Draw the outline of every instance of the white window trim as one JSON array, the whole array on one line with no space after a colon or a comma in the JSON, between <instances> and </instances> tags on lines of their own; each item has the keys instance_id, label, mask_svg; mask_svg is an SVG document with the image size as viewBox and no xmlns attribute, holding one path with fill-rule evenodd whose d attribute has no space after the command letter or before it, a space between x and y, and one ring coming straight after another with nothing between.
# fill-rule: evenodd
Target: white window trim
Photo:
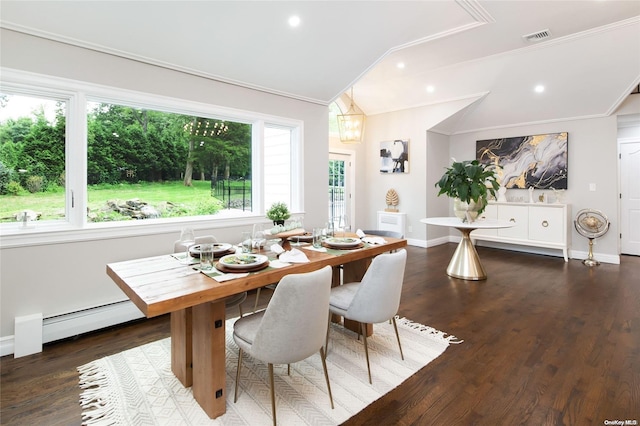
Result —
<instances>
[{"instance_id":1,"label":"white window trim","mask_svg":"<svg viewBox=\"0 0 640 426\"><path fill-rule=\"evenodd\" d=\"M0 224L1 233L0 248L16 247L147 235L180 231L186 223L195 228L222 228L251 224L264 217L262 166L256 159L252 159L252 174L261 179L256 187L261 191L252 194L254 207L257 211L238 217L221 218L214 215L118 222L88 223L86 218L87 196L87 142L86 101L101 101L176 113L224 119L253 124L253 149L258 151L257 158L262 159L262 134L265 126L270 125L292 128L292 212L302 212L304 204L303 193L303 122L299 120L205 103L111 87L5 68L0 68L0 89L4 92L47 97L67 101L66 187L65 195L66 221L44 221L26 229L18 222Z\"/></svg>"}]
</instances>

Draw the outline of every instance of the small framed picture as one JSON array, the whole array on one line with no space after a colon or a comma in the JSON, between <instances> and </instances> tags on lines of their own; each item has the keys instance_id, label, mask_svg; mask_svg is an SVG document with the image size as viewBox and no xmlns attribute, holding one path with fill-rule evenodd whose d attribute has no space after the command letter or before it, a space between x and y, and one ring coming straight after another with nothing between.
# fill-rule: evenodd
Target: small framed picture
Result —
<instances>
[{"instance_id":1,"label":"small framed picture","mask_svg":"<svg viewBox=\"0 0 640 426\"><path fill-rule=\"evenodd\" d=\"M409 140L396 139L392 141L384 141L380 143L380 173L386 174L395 173L409 173L409 161L408 152Z\"/></svg>"}]
</instances>

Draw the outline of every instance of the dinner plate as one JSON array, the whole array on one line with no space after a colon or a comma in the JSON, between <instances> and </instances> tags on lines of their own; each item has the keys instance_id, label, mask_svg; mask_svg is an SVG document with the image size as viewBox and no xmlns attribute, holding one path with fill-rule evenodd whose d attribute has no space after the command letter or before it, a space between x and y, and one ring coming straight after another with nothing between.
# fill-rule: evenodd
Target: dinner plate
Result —
<instances>
[{"instance_id":1,"label":"dinner plate","mask_svg":"<svg viewBox=\"0 0 640 426\"><path fill-rule=\"evenodd\" d=\"M232 247L232 245L227 243L211 243L213 246L213 251L214 255L216 254L223 253L229 251ZM189 250L190 255L194 257L200 257L201 249L201 244L197 244L190 247Z\"/></svg>"},{"instance_id":2,"label":"dinner plate","mask_svg":"<svg viewBox=\"0 0 640 426\"><path fill-rule=\"evenodd\" d=\"M228 269L249 269L263 264L268 261L268 257L263 255L255 254L230 254L232 255L227 255L220 258L219 263L223 266Z\"/></svg>"},{"instance_id":3,"label":"dinner plate","mask_svg":"<svg viewBox=\"0 0 640 426\"><path fill-rule=\"evenodd\" d=\"M356 238L348 237L331 237L333 238L328 238L324 241L327 245L335 247L353 247L357 246L361 243L360 239Z\"/></svg>"}]
</instances>

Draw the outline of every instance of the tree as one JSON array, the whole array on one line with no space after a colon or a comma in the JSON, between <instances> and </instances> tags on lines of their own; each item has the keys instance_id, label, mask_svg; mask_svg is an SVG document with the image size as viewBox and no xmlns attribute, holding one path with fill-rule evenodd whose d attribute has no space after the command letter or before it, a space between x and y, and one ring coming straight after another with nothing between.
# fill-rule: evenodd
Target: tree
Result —
<instances>
[{"instance_id":1,"label":"tree","mask_svg":"<svg viewBox=\"0 0 640 426\"><path fill-rule=\"evenodd\" d=\"M65 168L65 151L66 121L65 116L61 110L56 110L56 118L53 124L47 121L43 110L36 112L35 121L31 127L29 134L25 136L24 145L18 167L28 170L25 179L31 176L41 176L45 181L42 189L45 190L50 182L58 183L61 176L64 176Z\"/></svg>"},{"instance_id":2,"label":"tree","mask_svg":"<svg viewBox=\"0 0 640 426\"><path fill-rule=\"evenodd\" d=\"M190 145L191 153L189 157L193 164L197 164L201 174L208 174L214 178L218 176L220 168L224 170L224 178L227 179L231 176L245 176L251 171L251 125L241 123L210 119L197 118L190 129Z\"/></svg>"},{"instance_id":3,"label":"tree","mask_svg":"<svg viewBox=\"0 0 640 426\"><path fill-rule=\"evenodd\" d=\"M22 117L17 119L9 119L4 125L0 126L0 159L7 168L16 169L22 155L25 139L30 132L34 121L28 117Z\"/></svg>"},{"instance_id":4,"label":"tree","mask_svg":"<svg viewBox=\"0 0 640 426\"><path fill-rule=\"evenodd\" d=\"M159 181L169 179L179 178L179 168L186 156L184 146L187 142L183 129L184 117L180 115L110 104L98 104L89 115L88 164L88 183L116 183L126 181Z\"/></svg>"}]
</instances>

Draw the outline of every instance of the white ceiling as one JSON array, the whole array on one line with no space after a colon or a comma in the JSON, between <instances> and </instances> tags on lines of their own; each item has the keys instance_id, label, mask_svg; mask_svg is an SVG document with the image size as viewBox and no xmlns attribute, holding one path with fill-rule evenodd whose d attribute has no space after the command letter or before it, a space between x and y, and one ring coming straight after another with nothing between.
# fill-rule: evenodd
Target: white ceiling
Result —
<instances>
[{"instance_id":1,"label":"white ceiling","mask_svg":"<svg viewBox=\"0 0 640 426\"><path fill-rule=\"evenodd\" d=\"M481 99L464 113L441 125L449 133L527 123L610 114L640 80L640 1L591 0L571 1L477 0L383 1L19 1L3 0L0 4L0 23L2 27L212 78L320 104L329 104L353 85L355 103L368 115L442 102ZM547 29L552 33L550 38L533 43L525 42L521 36ZM301 26L292 29L286 22L294 14L301 18ZM539 83L547 88L541 95L532 90ZM431 94L426 89L427 84L435 87ZM404 69L397 68L398 61L406 64Z\"/></svg>"}]
</instances>

